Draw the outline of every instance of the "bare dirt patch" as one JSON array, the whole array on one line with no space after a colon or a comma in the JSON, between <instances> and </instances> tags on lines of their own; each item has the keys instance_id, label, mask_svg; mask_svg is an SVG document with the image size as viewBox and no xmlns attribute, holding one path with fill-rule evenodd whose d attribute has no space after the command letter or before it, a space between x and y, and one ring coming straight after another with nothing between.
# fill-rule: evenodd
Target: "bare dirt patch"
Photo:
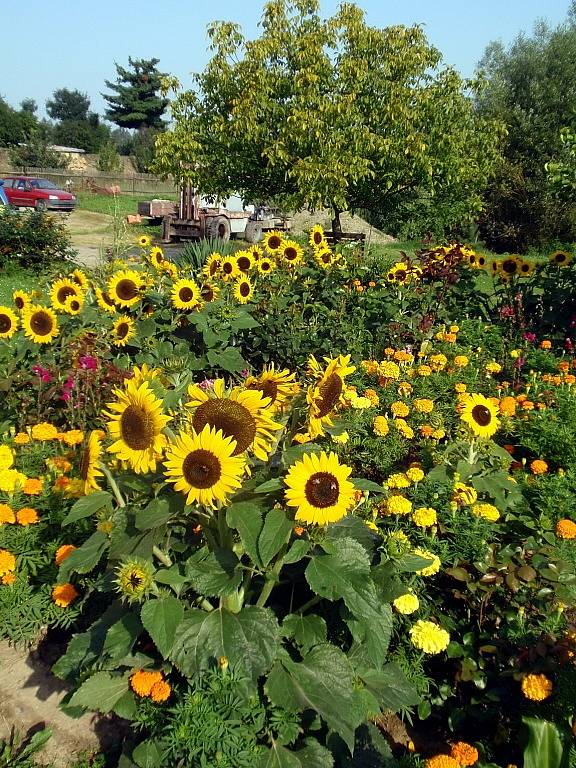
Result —
<instances>
[{"instance_id":1,"label":"bare dirt patch","mask_svg":"<svg viewBox=\"0 0 576 768\"><path fill-rule=\"evenodd\" d=\"M368 243L379 244L384 244L395 242L395 238L373 227L361 217L346 212L340 215L342 230L345 232L364 233ZM327 208L313 213L307 211L303 211L296 213L291 217L292 223L292 232L296 235L309 231L314 224L319 224L329 231L331 228L331 213Z\"/></svg>"}]
</instances>

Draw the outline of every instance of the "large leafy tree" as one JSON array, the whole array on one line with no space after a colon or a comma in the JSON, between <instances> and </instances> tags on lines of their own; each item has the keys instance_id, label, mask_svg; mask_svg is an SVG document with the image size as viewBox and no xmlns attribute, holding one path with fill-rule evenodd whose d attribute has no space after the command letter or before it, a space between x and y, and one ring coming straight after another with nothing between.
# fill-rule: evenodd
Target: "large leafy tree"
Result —
<instances>
[{"instance_id":1,"label":"large leafy tree","mask_svg":"<svg viewBox=\"0 0 576 768\"><path fill-rule=\"evenodd\" d=\"M38 121L34 114L23 108L19 111L14 109L0 96L0 147L6 147L15 146L26 141L29 137L39 126Z\"/></svg>"},{"instance_id":2,"label":"large leafy tree","mask_svg":"<svg viewBox=\"0 0 576 768\"><path fill-rule=\"evenodd\" d=\"M58 121L85 121L88 117L88 111L90 107L90 100L88 96L77 90L70 90L66 88L62 88L54 91L52 99L46 101L46 111L51 118Z\"/></svg>"},{"instance_id":3,"label":"large leafy tree","mask_svg":"<svg viewBox=\"0 0 576 768\"><path fill-rule=\"evenodd\" d=\"M331 207L338 228L340 211L364 209L383 220L391 228L398 227L418 210L427 212L427 221L450 226L476 214L481 204L480 194L497 156L498 128L473 112L471 97L475 92L475 84L462 80L454 70L441 67L441 54L429 45L421 28L397 26L380 29L367 26L362 11L351 3L342 4L335 16L325 21L320 17L318 0L271 0L264 7L261 36L253 41L245 40L236 24L217 21L209 29L213 57L203 72L195 77L195 90L178 93L172 104L173 129L157 139L156 171L192 180L205 194L224 196L235 190L250 200L272 199L292 209Z\"/></svg>"},{"instance_id":4,"label":"large leafy tree","mask_svg":"<svg viewBox=\"0 0 576 768\"><path fill-rule=\"evenodd\" d=\"M505 158L487 195L487 208L481 225L483 234L492 246L500 250L520 250L552 240L572 240L576 235L576 209L573 201L567 199L562 203L553 195L547 182L546 165L564 153L561 128L576 129L576 3L574 3L566 21L554 29L538 22L532 35L520 34L508 49L499 42L489 44L479 66L486 78L486 86L478 100L479 113L486 117L501 120L507 125L507 135L503 150Z\"/></svg>"},{"instance_id":5,"label":"large leafy tree","mask_svg":"<svg viewBox=\"0 0 576 768\"><path fill-rule=\"evenodd\" d=\"M117 78L116 83L106 80L106 86L114 93L102 95L109 105L106 111L106 118L121 128L136 129L145 129L149 128L160 129L164 127L162 116L165 112L169 101L161 95L161 83L164 76L157 68L160 59L154 58L149 60L128 58L130 70L116 64Z\"/></svg>"}]
</instances>

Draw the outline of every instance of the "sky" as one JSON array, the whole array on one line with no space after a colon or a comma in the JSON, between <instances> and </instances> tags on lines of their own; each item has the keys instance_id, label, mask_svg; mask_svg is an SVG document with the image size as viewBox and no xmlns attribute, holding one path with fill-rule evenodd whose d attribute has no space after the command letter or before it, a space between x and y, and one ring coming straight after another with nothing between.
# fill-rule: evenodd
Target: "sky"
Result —
<instances>
[{"instance_id":1,"label":"sky","mask_svg":"<svg viewBox=\"0 0 576 768\"><path fill-rule=\"evenodd\" d=\"M39 115L45 116L45 103L57 88L76 89L89 95L92 110L102 114L106 105L100 93L107 90L104 80L116 80L115 61L125 67L129 58L159 58L159 70L177 76L185 88L191 85L191 73L201 71L208 60L206 27L213 20L226 20L240 23L247 38L256 37L264 0L220 0L216 3L178 0L66 0L60 3L48 3L43 0L12 2L5 0L0 10L0 27L3 31L0 73L0 96L16 108L25 97L34 98L39 106ZM530 32L537 20L544 19L553 26L565 20L571 0L485 0L478 2L457 0L357 0L356 4L365 10L367 22L373 26L422 23L429 41L442 52L445 63L452 65L465 76L471 76L489 41L498 39L508 46L520 31ZM340 0L321 0L322 15L329 16L337 9Z\"/></svg>"}]
</instances>

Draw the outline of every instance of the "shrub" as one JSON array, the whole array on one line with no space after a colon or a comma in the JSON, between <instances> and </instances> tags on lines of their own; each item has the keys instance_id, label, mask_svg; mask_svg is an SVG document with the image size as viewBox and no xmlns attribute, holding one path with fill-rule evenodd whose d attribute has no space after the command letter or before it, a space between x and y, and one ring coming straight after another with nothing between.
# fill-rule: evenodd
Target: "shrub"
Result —
<instances>
[{"instance_id":1,"label":"shrub","mask_svg":"<svg viewBox=\"0 0 576 768\"><path fill-rule=\"evenodd\" d=\"M0 214L0 254L5 262L9 259L17 262L24 267L40 267L56 258L65 258L71 256L73 252L68 234L63 224L52 216L42 212L32 211L23 213L7 210Z\"/></svg>"}]
</instances>

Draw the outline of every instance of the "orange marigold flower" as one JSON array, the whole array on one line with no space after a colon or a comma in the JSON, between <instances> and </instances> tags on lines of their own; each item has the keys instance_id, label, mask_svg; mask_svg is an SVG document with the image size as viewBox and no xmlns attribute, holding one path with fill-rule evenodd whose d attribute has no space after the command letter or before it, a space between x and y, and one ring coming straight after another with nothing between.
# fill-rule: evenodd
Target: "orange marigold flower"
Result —
<instances>
[{"instance_id":1,"label":"orange marigold flower","mask_svg":"<svg viewBox=\"0 0 576 768\"><path fill-rule=\"evenodd\" d=\"M551 341L547 340L543 340L540 344L540 348L544 350L550 350L552 346L552 345Z\"/></svg>"},{"instance_id":2,"label":"orange marigold flower","mask_svg":"<svg viewBox=\"0 0 576 768\"><path fill-rule=\"evenodd\" d=\"M142 697L149 696L154 685L162 682L162 673L159 671L141 669L134 672L130 677L130 685L136 694Z\"/></svg>"},{"instance_id":3,"label":"orange marigold flower","mask_svg":"<svg viewBox=\"0 0 576 768\"><path fill-rule=\"evenodd\" d=\"M569 519L562 519L557 522L556 527L556 534L559 538L573 540L571 539L576 539L576 523Z\"/></svg>"},{"instance_id":4,"label":"orange marigold flower","mask_svg":"<svg viewBox=\"0 0 576 768\"><path fill-rule=\"evenodd\" d=\"M52 440L57 438L59 433L57 428L53 425L47 422L43 422L33 426L31 432L33 439L42 440Z\"/></svg>"},{"instance_id":5,"label":"orange marigold flower","mask_svg":"<svg viewBox=\"0 0 576 768\"><path fill-rule=\"evenodd\" d=\"M68 488L71 482L69 477L64 476L56 477L53 488L56 491L63 491Z\"/></svg>"},{"instance_id":6,"label":"orange marigold flower","mask_svg":"<svg viewBox=\"0 0 576 768\"><path fill-rule=\"evenodd\" d=\"M550 696L553 688L552 683L544 674L527 674L522 678L521 688L525 697L533 701L540 701L544 700Z\"/></svg>"},{"instance_id":7,"label":"orange marigold flower","mask_svg":"<svg viewBox=\"0 0 576 768\"><path fill-rule=\"evenodd\" d=\"M15 570L16 564L16 559L14 555L10 552L8 550L0 549L0 577Z\"/></svg>"},{"instance_id":8,"label":"orange marigold flower","mask_svg":"<svg viewBox=\"0 0 576 768\"><path fill-rule=\"evenodd\" d=\"M460 765L456 759L449 755L438 755L427 759L425 763L425 768L460 768Z\"/></svg>"},{"instance_id":9,"label":"orange marigold flower","mask_svg":"<svg viewBox=\"0 0 576 768\"><path fill-rule=\"evenodd\" d=\"M75 429L64 433L62 437L62 441L66 444L70 446L74 446L79 444L83 442L84 438L84 432L81 430Z\"/></svg>"},{"instance_id":10,"label":"orange marigold flower","mask_svg":"<svg viewBox=\"0 0 576 768\"><path fill-rule=\"evenodd\" d=\"M569 370L570 365L568 361L560 361L557 366L560 371L566 374Z\"/></svg>"},{"instance_id":11,"label":"orange marigold flower","mask_svg":"<svg viewBox=\"0 0 576 768\"><path fill-rule=\"evenodd\" d=\"M521 406L523 410L531 411L534 410L535 406L533 402L529 400L525 400L522 404Z\"/></svg>"},{"instance_id":12,"label":"orange marigold flower","mask_svg":"<svg viewBox=\"0 0 576 768\"><path fill-rule=\"evenodd\" d=\"M460 766L472 766L479 760L479 754L476 748L465 742L460 741L453 744L451 748L451 756L459 762Z\"/></svg>"},{"instance_id":13,"label":"orange marigold flower","mask_svg":"<svg viewBox=\"0 0 576 768\"><path fill-rule=\"evenodd\" d=\"M63 473L69 472L72 468L72 464L65 458L61 456L46 460L47 465Z\"/></svg>"},{"instance_id":14,"label":"orange marigold flower","mask_svg":"<svg viewBox=\"0 0 576 768\"><path fill-rule=\"evenodd\" d=\"M16 579L14 572L10 572L5 574L1 577L0 582L4 585L10 585L14 583Z\"/></svg>"},{"instance_id":15,"label":"orange marigold flower","mask_svg":"<svg viewBox=\"0 0 576 768\"><path fill-rule=\"evenodd\" d=\"M52 594L52 598L56 605L60 607L67 607L77 598L79 593L73 585L69 583L62 584L58 584L53 587Z\"/></svg>"},{"instance_id":16,"label":"orange marigold flower","mask_svg":"<svg viewBox=\"0 0 576 768\"><path fill-rule=\"evenodd\" d=\"M20 432L15 435L13 442L17 445L24 445L29 443L31 438L30 437L27 433L23 432Z\"/></svg>"},{"instance_id":17,"label":"orange marigold flower","mask_svg":"<svg viewBox=\"0 0 576 768\"><path fill-rule=\"evenodd\" d=\"M509 416L514 416L516 412L516 401L514 397L506 396L499 401L499 409L501 414Z\"/></svg>"},{"instance_id":18,"label":"orange marigold flower","mask_svg":"<svg viewBox=\"0 0 576 768\"><path fill-rule=\"evenodd\" d=\"M538 475L546 473L548 469L548 465L544 460L536 459L531 462L530 467L531 470L534 475Z\"/></svg>"},{"instance_id":19,"label":"orange marigold flower","mask_svg":"<svg viewBox=\"0 0 576 768\"><path fill-rule=\"evenodd\" d=\"M379 404L380 400L378 395L374 389L369 388L364 391L364 396L368 398L371 402L373 406L377 406Z\"/></svg>"},{"instance_id":20,"label":"orange marigold flower","mask_svg":"<svg viewBox=\"0 0 576 768\"><path fill-rule=\"evenodd\" d=\"M425 438L429 438L433 435L434 431L433 427L429 425L422 425L420 428L420 432L421 436Z\"/></svg>"},{"instance_id":21,"label":"orange marigold flower","mask_svg":"<svg viewBox=\"0 0 576 768\"><path fill-rule=\"evenodd\" d=\"M25 507L16 512L16 522L22 526L26 526L38 522L38 515L37 511L33 508L29 507Z\"/></svg>"},{"instance_id":22,"label":"orange marigold flower","mask_svg":"<svg viewBox=\"0 0 576 768\"><path fill-rule=\"evenodd\" d=\"M43 487L43 480L36 478L27 478L22 488L23 493L29 495L38 495L42 493Z\"/></svg>"},{"instance_id":23,"label":"orange marigold flower","mask_svg":"<svg viewBox=\"0 0 576 768\"><path fill-rule=\"evenodd\" d=\"M295 526L294 529L293 529L296 536L302 536L305 531L305 529L301 526Z\"/></svg>"},{"instance_id":24,"label":"orange marigold flower","mask_svg":"<svg viewBox=\"0 0 576 768\"><path fill-rule=\"evenodd\" d=\"M57 566L60 566L64 560L68 558L76 548L74 545L69 544L65 544L60 546L57 550L55 554L55 562Z\"/></svg>"},{"instance_id":25,"label":"orange marigold flower","mask_svg":"<svg viewBox=\"0 0 576 768\"><path fill-rule=\"evenodd\" d=\"M0 525L4 523L15 523L15 516L14 512L10 506L6 504L0 504Z\"/></svg>"},{"instance_id":26,"label":"orange marigold flower","mask_svg":"<svg viewBox=\"0 0 576 768\"><path fill-rule=\"evenodd\" d=\"M171 687L168 682L161 680L153 684L151 689L150 696L153 701L157 703L161 703L167 701L171 694Z\"/></svg>"}]
</instances>

